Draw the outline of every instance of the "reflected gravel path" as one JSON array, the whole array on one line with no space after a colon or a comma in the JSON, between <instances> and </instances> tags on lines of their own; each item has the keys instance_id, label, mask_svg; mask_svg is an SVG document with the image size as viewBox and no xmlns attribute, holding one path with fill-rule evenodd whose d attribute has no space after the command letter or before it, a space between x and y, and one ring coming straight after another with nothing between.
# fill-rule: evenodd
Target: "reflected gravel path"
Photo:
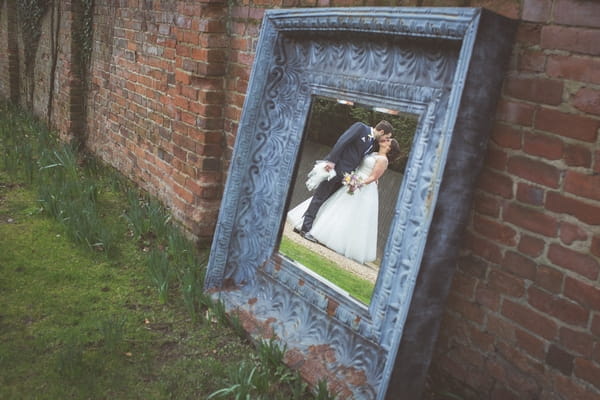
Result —
<instances>
[{"instance_id":1,"label":"reflected gravel path","mask_svg":"<svg viewBox=\"0 0 600 400\"><path fill-rule=\"evenodd\" d=\"M314 252L334 262L342 268L353 273L362 278L375 283L379 271L377 267L375 266L361 264L349 259L330 249L322 245L311 242L303 238L298 234L294 232L290 224L286 223L284 229L283 233L286 237L294 242L302 245Z\"/></svg>"}]
</instances>

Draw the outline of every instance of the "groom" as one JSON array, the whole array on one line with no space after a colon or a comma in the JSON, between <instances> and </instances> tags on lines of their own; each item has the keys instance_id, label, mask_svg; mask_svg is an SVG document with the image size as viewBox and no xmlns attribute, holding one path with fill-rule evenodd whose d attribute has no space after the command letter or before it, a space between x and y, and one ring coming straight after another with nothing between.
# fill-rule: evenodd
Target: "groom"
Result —
<instances>
[{"instance_id":1,"label":"groom","mask_svg":"<svg viewBox=\"0 0 600 400\"><path fill-rule=\"evenodd\" d=\"M316 239L308 232L312 229L313 222L318 211L321 206L334 192L342 186L342 181L344 174L354 171L359 165L364 156L372 152L373 148L377 141L384 139L390 139L392 134L392 125L388 122L382 119L374 128L360 122L355 123L341 135L330 152L324 159L327 161L326 170L335 169L336 176L330 180L326 180L320 183L315 190L310 204L304 215L303 224L299 233L309 241L316 242Z\"/></svg>"}]
</instances>

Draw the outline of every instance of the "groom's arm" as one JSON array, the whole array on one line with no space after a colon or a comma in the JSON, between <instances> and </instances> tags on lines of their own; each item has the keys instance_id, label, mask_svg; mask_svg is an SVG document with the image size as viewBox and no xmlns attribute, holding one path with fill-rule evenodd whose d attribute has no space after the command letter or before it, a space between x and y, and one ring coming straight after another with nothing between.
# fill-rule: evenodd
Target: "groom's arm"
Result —
<instances>
[{"instance_id":1,"label":"groom's arm","mask_svg":"<svg viewBox=\"0 0 600 400\"><path fill-rule=\"evenodd\" d=\"M359 139L362 133L364 133L366 125L360 122L356 122L341 135L332 149L325 159L335 164L338 161L341 154L345 148L355 140Z\"/></svg>"}]
</instances>

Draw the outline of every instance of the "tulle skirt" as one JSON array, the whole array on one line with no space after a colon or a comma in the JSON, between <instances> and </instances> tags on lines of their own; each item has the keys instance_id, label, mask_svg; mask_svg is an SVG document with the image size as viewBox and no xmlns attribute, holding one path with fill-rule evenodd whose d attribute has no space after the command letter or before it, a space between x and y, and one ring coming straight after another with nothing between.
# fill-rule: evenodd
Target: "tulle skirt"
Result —
<instances>
[{"instance_id":1,"label":"tulle skirt","mask_svg":"<svg viewBox=\"0 0 600 400\"><path fill-rule=\"evenodd\" d=\"M336 191L329 199L324 202L317 214L310 232L320 243L345 256L361 263L369 262L376 260L378 215L378 195L377 184L371 183L351 195L347 193L345 185ZM296 228L300 229L303 220L303 216L309 205L312 198L309 198L288 212L286 220Z\"/></svg>"}]
</instances>

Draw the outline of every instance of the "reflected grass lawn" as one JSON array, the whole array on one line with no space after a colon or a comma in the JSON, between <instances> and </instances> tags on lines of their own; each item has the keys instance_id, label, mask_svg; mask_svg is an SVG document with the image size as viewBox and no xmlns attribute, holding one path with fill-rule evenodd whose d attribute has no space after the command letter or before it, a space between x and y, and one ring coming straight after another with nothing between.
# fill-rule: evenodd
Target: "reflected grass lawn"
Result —
<instances>
[{"instance_id":1,"label":"reflected grass lawn","mask_svg":"<svg viewBox=\"0 0 600 400\"><path fill-rule=\"evenodd\" d=\"M303 246L296 243L283 236L281 242L279 251L283 254L296 261L311 270L340 288L348 292L351 296L364 303L369 304L375 286L369 281L361 278L349 271L342 268L335 263Z\"/></svg>"}]
</instances>

